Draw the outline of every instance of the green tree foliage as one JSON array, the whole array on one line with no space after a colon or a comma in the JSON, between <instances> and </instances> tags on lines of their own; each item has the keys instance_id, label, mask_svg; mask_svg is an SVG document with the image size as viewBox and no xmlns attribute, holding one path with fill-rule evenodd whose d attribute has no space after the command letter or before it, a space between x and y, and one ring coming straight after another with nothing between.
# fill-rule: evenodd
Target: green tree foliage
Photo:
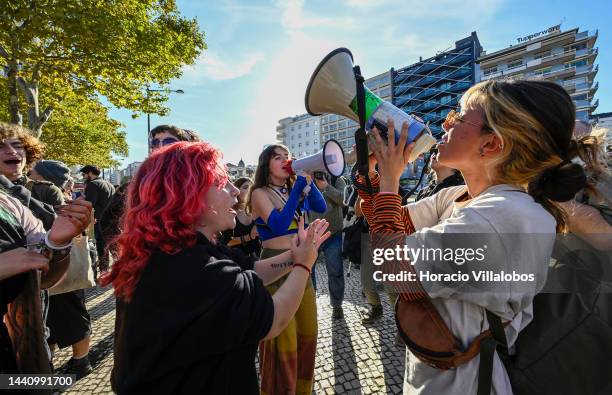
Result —
<instances>
[{"instance_id":1,"label":"green tree foliage","mask_svg":"<svg viewBox=\"0 0 612 395\"><path fill-rule=\"evenodd\" d=\"M0 99L7 105L0 110L1 117L15 123L26 121L33 134L41 137L43 124L48 151L69 163L81 162L79 156L89 152L101 164L110 162L112 154L127 155L124 133L119 130L121 125L108 117L107 110L101 103L102 96L115 107L131 109L135 116L143 111L164 115L168 110L164 105L169 96L164 92L153 92L147 102L146 87L150 85L163 86L181 75L182 65L193 63L206 46L196 20L181 17L173 0L0 0L0 64L5 68L0 78ZM92 150L88 144L97 144L99 149Z\"/></svg>"},{"instance_id":2,"label":"green tree foliage","mask_svg":"<svg viewBox=\"0 0 612 395\"><path fill-rule=\"evenodd\" d=\"M121 123L108 117L108 109L97 100L92 100L86 96L78 95L68 90L63 95L62 101L55 104L54 114L45 125L45 132L40 138L45 144L45 158L59 160L71 166L88 163L94 163L102 167L113 167L119 164L115 158L128 156L128 147ZM9 118L7 106L0 106L0 120L5 120ZM0 86L0 102L7 102L7 90ZM50 102L44 93L40 98L42 103Z\"/></svg>"}]
</instances>

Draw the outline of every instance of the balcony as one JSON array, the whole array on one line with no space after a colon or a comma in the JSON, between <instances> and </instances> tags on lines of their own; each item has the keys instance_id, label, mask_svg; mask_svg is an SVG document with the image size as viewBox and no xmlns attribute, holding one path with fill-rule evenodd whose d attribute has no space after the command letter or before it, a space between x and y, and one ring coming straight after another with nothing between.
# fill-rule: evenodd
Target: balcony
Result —
<instances>
[{"instance_id":1,"label":"balcony","mask_svg":"<svg viewBox=\"0 0 612 395\"><path fill-rule=\"evenodd\" d=\"M577 41L585 39L592 39L596 40L598 36L598 30L593 30L595 31L587 31L579 32L575 37L575 41Z\"/></svg>"},{"instance_id":2,"label":"balcony","mask_svg":"<svg viewBox=\"0 0 612 395\"><path fill-rule=\"evenodd\" d=\"M597 56L598 52L598 48L585 48L583 49L577 50L575 56L576 59L581 58L585 56L589 57L593 56Z\"/></svg>"},{"instance_id":3,"label":"balcony","mask_svg":"<svg viewBox=\"0 0 612 395\"><path fill-rule=\"evenodd\" d=\"M598 99L594 102L592 104L590 100L578 100L574 101L575 106L577 111L582 110L588 109L589 111L593 111L598 107L599 103L599 99Z\"/></svg>"},{"instance_id":4,"label":"balcony","mask_svg":"<svg viewBox=\"0 0 612 395\"><path fill-rule=\"evenodd\" d=\"M577 67L575 72L576 74L577 75L588 74L592 72L593 73L593 77L598 71L598 66L597 64L594 68L593 65L584 65L584 66Z\"/></svg>"}]
</instances>

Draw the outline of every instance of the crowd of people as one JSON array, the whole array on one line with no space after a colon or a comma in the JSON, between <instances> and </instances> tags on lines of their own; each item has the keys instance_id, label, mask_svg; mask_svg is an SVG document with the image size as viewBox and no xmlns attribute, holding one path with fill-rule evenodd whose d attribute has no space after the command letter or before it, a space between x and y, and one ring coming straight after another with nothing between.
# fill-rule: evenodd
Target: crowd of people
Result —
<instances>
[{"instance_id":1,"label":"crowd of people","mask_svg":"<svg viewBox=\"0 0 612 395\"><path fill-rule=\"evenodd\" d=\"M63 372L83 377L93 370L88 358L91 328L83 287L54 295L53 288L67 279L68 266L77 264L75 239L88 236L96 247L85 246L94 277L101 286L113 286L117 304L112 389L118 393L144 393L311 394L314 386L318 327L316 296L316 263L325 264L333 320L342 319L347 260L357 263L368 308L362 312L362 325L372 325L384 315L379 292L383 286L397 319L396 345L407 348L404 392L424 394L512 394L514 382L503 354L483 351L491 338L512 354L523 330L537 318L533 302L544 287L559 234L574 233L599 252L612 249L612 178L602 130L575 121L575 107L564 89L554 83L526 81L503 82L489 81L472 86L462 97L460 110L450 112L444 124L445 135L430 153L427 183L413 196L407 196L399 183L414 144L407 144L407 126L388 123L387 128L401 130L399 141L383 141L376 127L371 131L369 173L338 177L317 170L293 175L288 166L292 154L284 144L269 144L260 154L254 178L229 179L222 153L195 132L164 124L150 131L150 154L129 183L114 186L103 179L96 165L82 166L83 192L75 191L69 168L61 162L44 158L44 146L23 127L0 123L0 313L0 373L52 373L55 348L71 347L73 357ZM473 279L456 284L419 278L433 263L400 259L383 264L383 272L410 272L418 279L399 283L374 281L373 249L401 246L436 249L445 247L444 235L479 234L489 246L498 246L486 262L489 269L534 273L536 281L518 288L511 284L486 285ZM444 266L449 274L462 269L460 265ZM431 349L430 342L447 349Z\"/></svg>"}]
</instances>

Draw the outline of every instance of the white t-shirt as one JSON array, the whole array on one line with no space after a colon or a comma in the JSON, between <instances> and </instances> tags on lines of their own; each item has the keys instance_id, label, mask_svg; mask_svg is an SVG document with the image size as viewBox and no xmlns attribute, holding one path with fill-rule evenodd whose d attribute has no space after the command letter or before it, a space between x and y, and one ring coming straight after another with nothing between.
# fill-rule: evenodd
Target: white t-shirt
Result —
<instances>
[{"instance_id":1,"label":"white t-shirt","mask_svg":"<svg viewBox=\"0 0 612 395\"><path fill-rule=\"evenodd\" d=\"M457 198L465 194L466 186L460 186L447 188L428 198L408 205L409 213L417 231L406 239L409 248L440 248L440 235L471 233L487 245L485 266L479 268L536 274L534 282L521 282L519 288L515 282L499 282L494 289L490 288L492 283L484 284L471 278L466 282L453 284L422 281L423 286L432 299L433 303L452 332L466 349L476 336L487 329L486 309L500 316L503 322L511 320L505 331L509 347L513 345L519 333L532 319L532 299L541 290L545 282L548 263L556 235L556 221L544 208L516 186L502 184L490 187L472 200L454 202ZM407 351L404 394L476 394L479 363L479 356L456 369L446 370L435 369L423 363ZM496 353L493 371L492 394L512 394L512 389L503 364ZM458 266L454 265L445 265L445 270L467 272L477 267L476 264ZM431 262L417 261L414 265L418 274L431 269Z\"/></svg>"}]
</instances>

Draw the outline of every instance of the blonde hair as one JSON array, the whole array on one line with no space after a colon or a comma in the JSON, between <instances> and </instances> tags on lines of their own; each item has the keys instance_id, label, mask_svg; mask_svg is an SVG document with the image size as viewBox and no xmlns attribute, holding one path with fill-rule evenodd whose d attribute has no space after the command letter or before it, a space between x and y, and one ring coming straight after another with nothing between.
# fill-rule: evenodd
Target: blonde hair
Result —
<instances>
[{"instance_id":1,"label":"blonde hair","mask_svg":"<svg viewBox=\"0 0 612 395\"><path fill-rule=\"evenodd\" d=\"M575 107L570 97L564 89L555 83L542 81L486 81L471 87L463 96L461 102L462 107L468 109L479 109L483 111L484 125L499 137L502 142L501 156L493 162L495 170L495 181L521 186L551 213L556 220L558 232L567 230L565 213L553 202L560 202L572 199L577 192L585 186L586 179L582 167L570 162L575 156L586 151L593 142L583 141L581 146L571 138L575 122Z\"/></svg>"}]
</instances>

